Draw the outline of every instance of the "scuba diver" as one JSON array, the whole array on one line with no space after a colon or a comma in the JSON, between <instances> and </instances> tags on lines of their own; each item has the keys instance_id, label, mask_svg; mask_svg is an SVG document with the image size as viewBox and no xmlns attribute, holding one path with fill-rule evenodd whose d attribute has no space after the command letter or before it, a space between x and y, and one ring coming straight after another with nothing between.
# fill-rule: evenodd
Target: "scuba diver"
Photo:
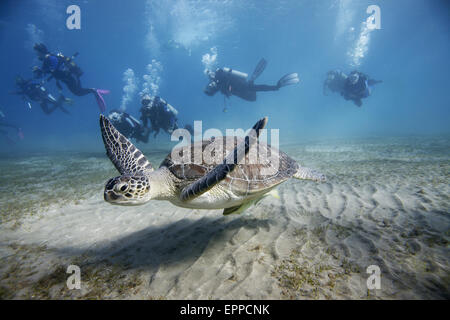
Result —
<instances>
[{"instance_id":1,"label":"scuba diver","mask_svg":"<svg viewBox=\"0 0 450 320\"><path fill-rule=\"evenodd\" d=\"M55 111L58 107L65 113L70 114L63 106L64 103L68 104L72 104L73 102L70 98L65 98L61 93L57 99L50 94L47 90L40 82L30 79L26 80L19 76L16 76L16 84L20 91L12 92L15 94L21 95L24 100L27 101L28 106L31 110L31 104L29 100L34 101L39 103L44 113L48 115Z\"/></svg>"},{"instance_id":2,"label":"scuba diver","mask_svg":"<svg viewBox=\"0 0 450 320\"><path fill-rule=\"evenodd\" d=\"M22 131L21 128L15 125L5 121L6 117L2 111L1 109L0 112L0 127L12 128L16 130L18 136L20 140L24 139L24 136ZM5 130L0 129L0 134L5 138L8 143L15 143L15 141L11 138L9 137L8 132L9 131Z\"/></svg>"},{"instance_id":3,"label":"scuba diver","mask_svg":"<svg viewBox=\"0 0 450 320\"><path fill-rule=\"evenodd\" d=\"M34 66L33 71L35 78L42 78L44 75L49 74L47 81L55 77L57 87L62 89L59 81L65 83L67 87L74 95L83 96L90 93L94 94L98 105L102 113L106 110L106 104L101 94L109 94L108 90L89 88L82 88L80 77L84 72L75 64L74 59L79 53L75 53L72 57L66 57L61 53L56 54L50 53L45 45L41 43L36 43L33 47L39 58L43 63L41 68Z\"/></svg>"},{"instance_id":4,"label":"scuba diver","mask_svg":"<svg viewBox=\"0 0 450 320\"><path fill-rule=\"evenodd\" d=\"M139 121L127 113L117 110L113 110L108 114L108 118L117 129L121 133L128 138L133 138L137 140L142 142L147 143L149 138L150 130L141 125Z\"/></svg>"},{"instance_id":5,"label":"scuba diver","mask_svg":"<svg viewBox=\"0 0 450 320\"><path fill-rule=\"evenodd\" d=\"M383 82L379 80L370 79L369 76L357 71L354 71L349 74L345 83L343 94L344 99L348 100L352 100L358 107L362 107L362 99L370 96L373 86L373 85Z\"/></svg>"},{"instance_id":6,"label":"scuba diver","mask_svg":"<svg viewBox=\"0 0 450 320\"><path fill-rule=\"evenodd\" d=\"M148 121L150 120L151 125L151 129L154 133L154 137L156 137L161 129L165 131L170 134L178 128L177 119L178 111L164 100L158 96L155 96L152 98L147 94L142 97L141 101L142 105L140 110L141 114L141 118L144 127L148 127Z\"/></svg>"},{"instance_id":7,"label":"scuba diver","mask_svg":"<svg viewBox=\"0 0 450 320\"><path fill-rule=\"evenodd\" d=\"M265 59L261 59L257 65L252 75L248 79L248 74L229 68L219 68L214 72L207 72L210 79L210 83L204 89L205 94L212 96L219 91L227 98L234 95L248 101L256 101L256 92L263 91L276 91L285 86L295 84L299 82L298 73L293 73L287 74L278 81L276 85L255 85L254 82L262 73L268 64Z\"/></svg>"},{"instance_id":8,"label":"scuba diver","mask_svg":"<svg viewBox=\"0 0 450 320\"><path fill-rule=\"evenodd\" d=\"M339 70L334 71L329 71L327 74L327 78L324 84L324 95L327 88L334 92L339 92L343 96L345 100L352 100L358 107L362 107L362 99L370 96L372 90L374 85L383 82L379 80L370 79L369 76L357 71L353 71L347 76Z\"/></svg>"}]
</instances>

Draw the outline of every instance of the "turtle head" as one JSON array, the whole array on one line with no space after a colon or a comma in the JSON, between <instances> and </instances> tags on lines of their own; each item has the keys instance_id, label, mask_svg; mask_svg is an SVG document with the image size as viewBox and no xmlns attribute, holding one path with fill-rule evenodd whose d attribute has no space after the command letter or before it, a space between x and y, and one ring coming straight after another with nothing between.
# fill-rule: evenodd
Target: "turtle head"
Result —
<instances>
[{"instance_id":1,"label":"turtle head","mask_svg":"<svg viewBox=\"0 0 450 320\"><path fill-rule=\"evenodd\" d=\"M144 175L132 175L126 174L111 179L106 183L104 191L104 200L112 204L119 205L140 205L146 203L151 199L150 192L150 183L148 177Z\"/></svg>"}]
</instances>

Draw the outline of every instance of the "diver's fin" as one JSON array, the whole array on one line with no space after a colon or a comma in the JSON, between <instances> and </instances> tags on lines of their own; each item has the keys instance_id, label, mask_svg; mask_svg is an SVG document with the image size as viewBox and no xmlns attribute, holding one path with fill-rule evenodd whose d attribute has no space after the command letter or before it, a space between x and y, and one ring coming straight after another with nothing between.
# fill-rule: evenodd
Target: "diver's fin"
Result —
<instances>
[{"instance_id":1,"label":"diver's fin","mask_svg":"<svg viewBox=\"0 0 450 320\"><path fill-rule=\"evenodd\" d=\"M265 69L267 65L267 62L263 57L258 63L254 71L249 80L249 82L253 82L257 78L260 76Z\"/></svg>"},{"instance_id":2,"label":"diver's fin","mask_svg":"<svg viewBox=\"0 0 450 320\"><path fill-rule=\"evenodd\" d=\"M285 74L282 78L281 77L277 84L278 88L280 88L289 85L295 84L299 82L298 74L296 73Z\"/></svg>"},{"instance_id":3,"label":"diver's fin","mask_svg":"<svg viewBox=\"0 0 450 320\"><path fill-rule=\"evenodd\" d=\"M65 98L64 101L64 103L69 105L73 105L74 103L73 99L67 98Z\"/></svg>"},{"instance_id":4,"label":"diver's fin","mask_svg":"<svg viewBox=\"0 0 450 320\"><path fill-rule=\"evenodd\" d=\"M324 182L327 180L325 175L315 170L308 168L299 166L296 173L292 177L297 179L304 180L312 180L318 182Z\"/></svg>"},{"instance_id":5,"label":"diver's fin","mask_svg":"<svg viewBox=\"0 0 450 320\"><path fill-rule=\"evenodd\" d=\"M96 100L100 110L102 112L106 111L106 104L102 96L102 94L109 94L110 92L109 90L97 89L95 89L95 92L94 92Z\"/></svg>"}]
</instances>

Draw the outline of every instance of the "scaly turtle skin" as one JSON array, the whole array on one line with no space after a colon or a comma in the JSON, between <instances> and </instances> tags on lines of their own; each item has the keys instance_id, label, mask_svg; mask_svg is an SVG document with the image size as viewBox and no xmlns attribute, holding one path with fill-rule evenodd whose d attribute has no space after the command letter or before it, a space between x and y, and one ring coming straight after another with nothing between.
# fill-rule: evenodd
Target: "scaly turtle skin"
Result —
<instances>
[{"instance_id":1,"label":"scaly turtle skin","mask_svg":"<svg viewBox=\"0 0 450 320\"><path fill-rule=\"evenodd\" d=\"M316 171L302 167L294 160L284 153L258 140L260 130L267 124L267 118L259 120L245 138L230 137L200 141L191 145L175 148L164 160L156 171L142 153L128 140L117 131L107 118L100 115L100 125L103 139L108 156L122 176L110 179L105 185L104 198L109 203L123 205L140 205L152 199L167 200L180 207L203 209L224 209L224 214L239 213L266 195L274 188L289 178L306 179L317 181L325 181L325 176ZM226 155L225 161L222 155Z\"/></svg>"}]
</instances>

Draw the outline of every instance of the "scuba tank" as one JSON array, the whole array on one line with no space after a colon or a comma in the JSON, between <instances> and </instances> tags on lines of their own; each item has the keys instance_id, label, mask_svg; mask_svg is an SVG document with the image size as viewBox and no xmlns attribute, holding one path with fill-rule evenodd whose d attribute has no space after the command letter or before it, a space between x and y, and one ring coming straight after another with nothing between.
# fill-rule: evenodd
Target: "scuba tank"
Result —
<instances>
[{"instance_id":1,"label":"scuba tank","mask_svg":"<svg viewBox=\"0 0 450 320\"><path fill-rule=\"evenodd\" d=\"M78 55L78 52L77 52L71 57L65 57L62 53L58 53L57 57L63 61L64 65L69 71L71 73L78 77L80 77L83 73L83 72L79 66L74 62L74 58Z\"/></svg>"},{"instance_id":2,"label":"scuba tank","mask_svg":"<svg viewBox=\"0 0 450 320\"><path fill-rule=\"evenodd\" d=\"M248 74L235 70L232 69L227 67L224 67L223 70L225 73L229 75L233 78L238 79L242 81L246 81L248 77Z\"/></svg>"}]
</instances>

